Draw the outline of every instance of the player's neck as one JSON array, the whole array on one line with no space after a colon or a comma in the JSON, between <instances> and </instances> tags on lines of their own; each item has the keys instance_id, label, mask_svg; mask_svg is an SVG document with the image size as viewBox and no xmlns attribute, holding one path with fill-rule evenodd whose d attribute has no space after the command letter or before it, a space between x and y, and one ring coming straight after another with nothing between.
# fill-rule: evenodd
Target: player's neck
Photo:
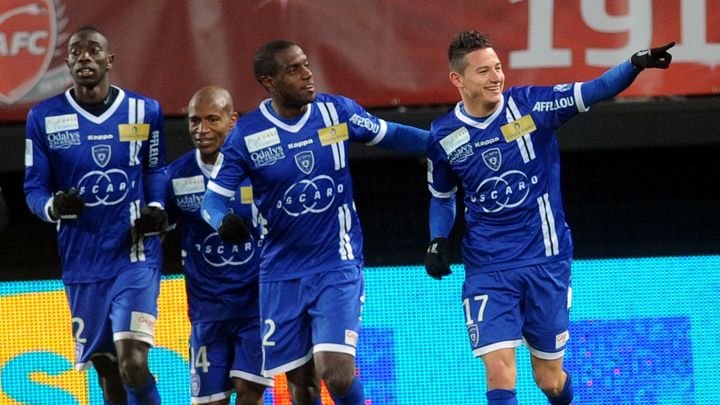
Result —
<instances>
[{"instance_id":1,"label":"player's neck","mask_svg":"<svg viewBox=\"0 0 720 405\"><path fill-rule=\"evenodd\" d=\"M97 104L103 102L108 96L110 92L110 84L108 80L103 80L99 83L92 86L84 86L76 83L74 86L74 93L77 100L82 103L87 104Z\"/></svg>"},{"instance_id":2,"label":"player's neck","mask_svg":"<svg viewBox=\"0 0 720 405\"><path fill-rule=\"evenodd\" d=\"M463 98L464 108L466 113L474 117L486 117L490 115L495 112L498 107L500 103L499 102L493 103L484 102L470 99Z\"/></svg>"},{"instance_id":3,"label":"player's neck","mask_svg":"<svg viewBox=\"0 0 720 405\"><path fill-rule=\"evenodd\" d=\"M219 155L219 150L218 152L212 153L200 153L200 158L201 160L204 164L213 165L216 163L218 155Z\"/></svg>"},{"instance_id":4,"label":"player's neck","mask_svg":"<svg viewBox=\"0 0 720 405\"><path fill-rule=\"evenodd\" d=\"M281 118L291 120L298 117L304 113L308 109L307 104L299 105L290 105L278 101L273 99L270 104L271 107L276 114Z\"/></svg>"}]
</instances>

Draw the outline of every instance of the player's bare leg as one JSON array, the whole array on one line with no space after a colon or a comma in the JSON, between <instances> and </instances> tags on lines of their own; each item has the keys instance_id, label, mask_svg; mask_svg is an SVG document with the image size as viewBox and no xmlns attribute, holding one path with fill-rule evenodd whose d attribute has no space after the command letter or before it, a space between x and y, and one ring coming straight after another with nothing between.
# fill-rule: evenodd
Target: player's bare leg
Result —
<instances>
[{"instance_id":1,"label":"player's bare leg","mask_svg":"<svg viewBox=\"0 0 720 405\"><path fill-rule=\"evenodd\" d=\"M320 385L320 379L316 371L314 362L310 361L304 365L286 373L290 395L294 404L299 405L314 405L319 403L321 394Z\"/></svg>"},{"instance_id":2,"label":"player's bare leg","mask_svg":"<svg viewBox=\"0 0 720 405\"><path fill-rule=\"evenodd\" d=\"M127 396L119 370L118 363L105 356L96 356L92 358L93 365L98 375L98 381L103 393L103 397L107 402L115 404L124 404L127 400Z\"/></svg>"},{"instance_id":3,"label":"player's bare leg","mask_svg":"<svg viewBox=\"0 0 720 405\"><path fill-rule=\"evenodd\" d=\"M138 404L160 404L160 399L154 378L150 373L148 365L148 357L150 345L141 341L129 339L124 339L115 342L118 358L120 375L125 386L129 396L133 397Z\"/></svg>"},{"instance_id":4,"label":"player's bare leg","mask_svg":"<svg viewBox=\"0 0 720 405\"><path fill-rule=\"evenodd\" d=\"M264 401L263 396L266 386L261 384L256 383L238 378L234 378L232 379L236 392L236 400L235 405L263 405Z\"/></svg>"},{"instance_id":5,"label":"player's bare leg","mask_svg":"<svg viewBox=\"0 0 720 405\"><path fill-rule=\"evenodd\" d=\"M364 394L362 386L355 375L355 360L354 356L345 353L327 352L317 352L314 357L319 376L324 381L336 404L347 405L364 404Z\"/></svg>"},{"instance_id":6,"label":"player's bare leg","mask_svg":"<svg viewBox=\"0 0 720 405\"><path fill-rule=\"evenodd\" d=\"M531 356L531 361L534 379L537 385L545 394L548 398L551 404L568 404L572 403L573 394L572 383L570 375L563 370L563 358L551 360L546 360Z\"/></svg>"}]
</instances>

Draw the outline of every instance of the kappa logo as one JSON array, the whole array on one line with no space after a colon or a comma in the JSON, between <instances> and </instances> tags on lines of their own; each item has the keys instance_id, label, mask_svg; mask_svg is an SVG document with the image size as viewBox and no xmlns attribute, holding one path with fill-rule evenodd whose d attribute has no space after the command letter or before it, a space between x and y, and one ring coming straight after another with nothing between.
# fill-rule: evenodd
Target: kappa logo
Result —
<instances>
[{"instance_id":1,"label":"kappa logo","mask_svg":"<svg viewBox=\"0 0 720 405\"><path fill-rule=\"evenodd\" d=\"M0 102L7 104L12 104L20 100L33 90L41 80L45 81L45 75L49 81L51 74L56 77L58 72L49 72L48 69L57 45L58 21L65 21L57 10L63 11L64 7L56 7L60 0L9 0L0 3L0 60ZM43 91L52 93L39 95L33 98L39 99L55 93L55 87ZM63 76L63 88L66 81ZM62 68L66 70L64 64Z\"/></svg>"}]
</instances>

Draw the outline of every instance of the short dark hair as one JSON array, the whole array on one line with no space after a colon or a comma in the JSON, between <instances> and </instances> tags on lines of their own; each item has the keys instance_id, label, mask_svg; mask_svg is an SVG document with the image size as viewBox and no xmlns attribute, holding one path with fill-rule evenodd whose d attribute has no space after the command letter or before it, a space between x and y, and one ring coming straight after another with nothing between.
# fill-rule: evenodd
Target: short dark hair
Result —
<instances>
[{"instance_id":1,"label":"short dark hair","mask_svg":"<svg viewBox=\"0 0 720 405\"><path fill-rule=\"evenodd\" d=\"M279 67L275 58L276 54L286 49L297 45L290 41L279 39L267 43L257 50L253 59L253 70L257 81L261 82L262 76L274 76L278 71Z\"/></svg>"},{"instance_id":2,"label":"short dark hair","mask_svg":"<svg viewBox=\"0 0 720 405\"><path fill-rule=\"evenodd\" d=\"M487 34L473 30L471 31L463 31L456 35L449 46L448 57L450 69L457 72L463 72L467 65L465 58L467 54L478 49L491 48L492 45Z\"/></svg>"},{"instance_id":3,"label":"short dark hair","mask_svg":"<svg viewBox=\"0 0 720 405\"><path fill-rule=\"evenodd\" d=\"M72 34L71 33L71 37L79 33L84 32L94 32L104 37L108 45L108 53L110 50L110 42L108 36L96 26L92 24L86 24L84 25L83 25L79 28Z\"/></svg>"}]
</instances>

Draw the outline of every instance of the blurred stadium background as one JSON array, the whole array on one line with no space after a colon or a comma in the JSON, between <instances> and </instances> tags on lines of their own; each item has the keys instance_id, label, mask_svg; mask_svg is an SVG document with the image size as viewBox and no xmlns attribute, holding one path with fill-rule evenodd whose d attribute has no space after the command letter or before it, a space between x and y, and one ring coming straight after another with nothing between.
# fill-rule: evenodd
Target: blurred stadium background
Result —
<instances>
[{"instance_id":1,"label":"blurred stadium background","mask_svg":"<svg viewBox=\"0 0 720 405\"><path fill-rule=\"evenodd\" d=\"M242 1L200 0L137 2L94 1L92 7L72 0L4 0L0 6L0 184L11 214L10 227L0 235L0 404L100 404L94 375L72 371L72 338L59 273L54 228L29 214L22 194L25 113L36 102L66 89L70 82L63 64L68 33L89 22L108 33L117 60L110 76L114 83L158 99L164 109L168 162L191 148L183 108L195 89L212 82L231 89L240 113L253 109L264 96L251 71L252 52L267 40L281 37L297 42L309 55L320 91L351 96L382 118L427 128L434 118L451 108L459 97L447 81L446 49L457 30L476 29L489 32L505 66L507 86L590 80L639 49L675 40L673 66L666 72L644 72L622 96L594 105L589 113L572 118L559 132L565 210L575 239L574 296L568 366L575 376L579 404L719 404L719 305L715 296L720 289L720 108L720 0L650 0L562 1L544 0L408 1ZM363 221L368 299L358 361L370 404L482 404L485 391L480 361L472 358L462 322L459 295L463 268L455 265L453 277L438 284L426 277L421 266L428 237L424 156L392 154L363 146L353 146L350 154L357 208ZM177 235L167 238L158 345L150 360L167 403L187 403L188 393L185 308ZM520 356L520 403L545 403L533 383L524 352ZM464 223L459 220L452 235L454 263L460 263L459 243ZM281 383L268 395L266 403L289 404Z\"/></svg>"}]
</instances>

